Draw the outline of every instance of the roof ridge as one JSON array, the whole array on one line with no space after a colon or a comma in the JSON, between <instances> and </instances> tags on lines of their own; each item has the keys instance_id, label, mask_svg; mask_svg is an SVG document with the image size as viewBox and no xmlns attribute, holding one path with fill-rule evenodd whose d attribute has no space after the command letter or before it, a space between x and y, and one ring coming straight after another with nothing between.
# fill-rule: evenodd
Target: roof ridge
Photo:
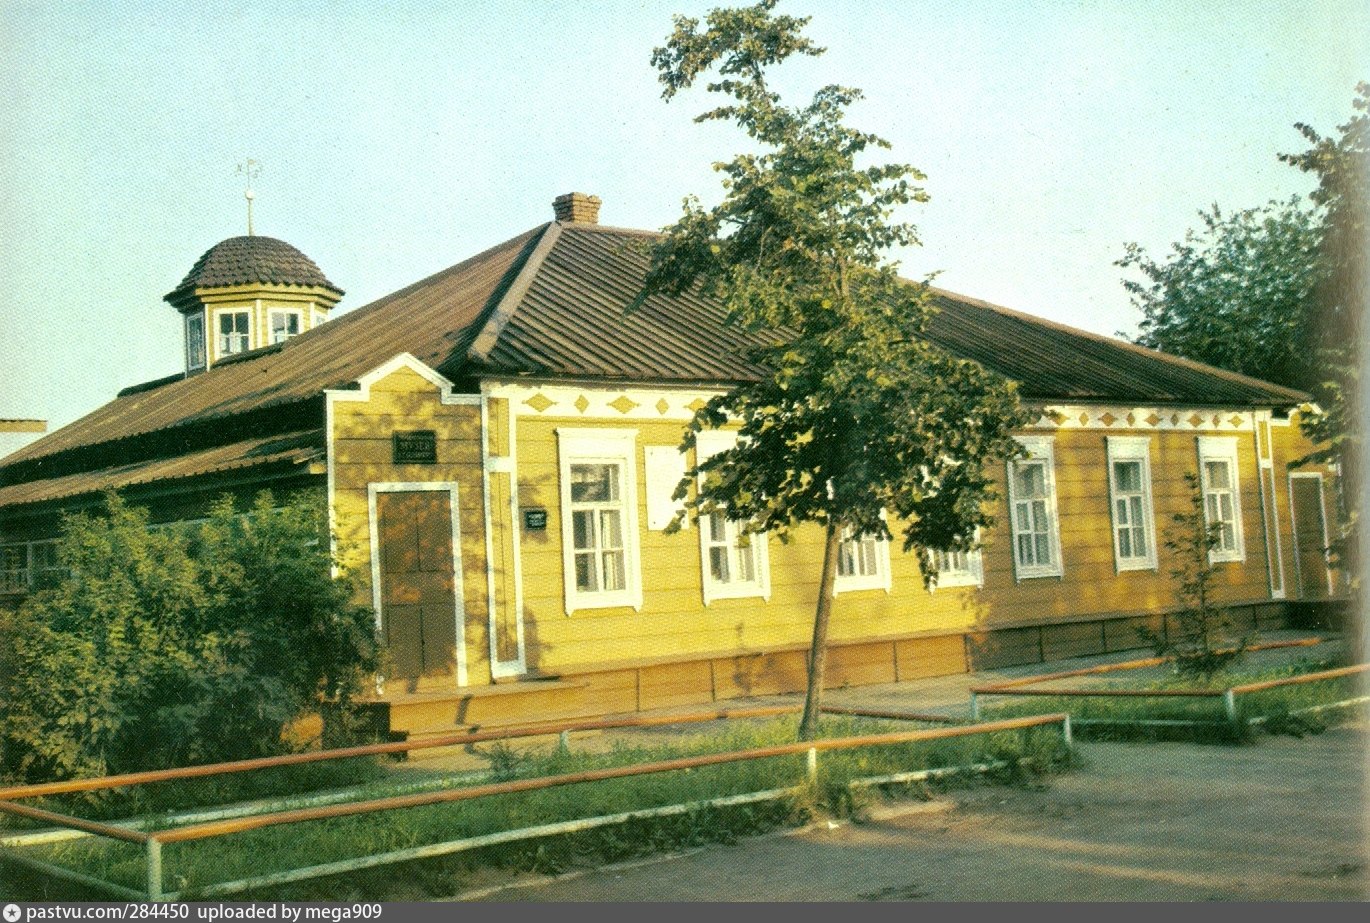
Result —
<instances>
[{"instance_id":1,"label":"roof ridge","mask_svg":"<svg viewBox=\"0 0 1370 923\"><path fill-rule=\"evenodd\" d=\"M548 255L555 246L562 230L562 223L554 221L544 227L541 238L509 287L481 325L466 351L467 360L485 363L498 341L500 334L513 316Z\"/></svg>"},{"instance_id":2,"label":"roof ridge","mask_svg":"<svg viewBox=\"0 0 1370 923\"><path fill-rule=\"evenodd\" d=\"M1142 346L1122 338L1106 336L1026 312L1007 307L928 284L914 282L925 286L931 292L968 305L983 308L1019 320L1067 333L1116 348L1121 348L1147 357L1227 379L1235 383L1283 392L1296 400L1308 400L1312 396L1305 392L1181 356Z\"/></svg>"}]
</instances>

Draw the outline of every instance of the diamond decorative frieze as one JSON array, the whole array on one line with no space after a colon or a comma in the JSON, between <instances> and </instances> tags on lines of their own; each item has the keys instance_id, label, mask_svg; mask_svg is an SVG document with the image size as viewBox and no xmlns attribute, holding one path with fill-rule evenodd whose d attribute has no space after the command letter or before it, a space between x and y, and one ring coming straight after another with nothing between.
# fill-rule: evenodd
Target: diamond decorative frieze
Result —
<instances>
[{"instance_id":1,"label":"diamond decorative frieze","mask_svg":"<svg viewBox=\"0 0 1370 923\"><path fill-rule=\"evenodd\" d=\"M685 407L693 412L697 412L705 406L706 406L706 402L700 398L696 398L688 404Z\"/></svg>"},{"instance_id":2,"label":"diamond decorative frieze","mask_svg":"<svg viewBox=\"0 0 1370 923\"><path fill-rule=\"evenodd\" d=\"M608 405L623 414L627 414L633 409L639 406L639 403L632 400L626 395L621 395L608 403Z\"/></svg>"},{"instance_id":3,"label":"diamond decorative frieze","mask_svg":"<svg viewBox=\"0 0 1370 923\"><path fill-rule=\"evenodd\" d=\"M1143 421L1154 427L1158 425L1161 421L1161 417L1153 412Z\"/></svg>"},{"instance_id":4,"label":"diamond decorative frieze","mask_svg":"<svg viewBox=\"0 0 1370 923\"><path fill-rule=\"evenodd\" d=\"M669 409L669 403L663 398L661 398L656 402L655 407L660 415L665 415Z\"/></svg>"},{"instance_id":5,"label":"diamond decorative frieze","mask_svg":"<svg viewBox=\"0 0 1370 923\"><path fill-rule=\"evenodd\" d=\"M523 403L531 408L538 413L543 413L549 408L555 405L555 402L543 394L539 392L526 399Z\"/></svg>"},{"instance_id":6,"label":"diamond decorative frieze","mask_svg":"<svg viewBox=\"0 0 1370 923\"><path fill-rule=\"evenodd\" d=\"M1058 426L1062 424L1068 419L1066 415L1059 410L1055 409L1051 409L1044 414L1044 419L1048 420L1052 423Z\"/></svg>"},{"instance_id":7,"label":"diamond decorative frieze","mask_svg":"<svg viewBox=\"0 0 1370 923\"><path fill-rule=\"evenodd\" d=\"M1219 414L1214 414L1211 420L1213 426L1217 427L1221 426L1221 420Z\"/></svg>"},{"instance_id":8,"label":"diamond decorative frieze","mask_svg":"<svg viewBox=\"0 0 1370 923\"><path fill-rule=\"evenodd\" d=\"M1180 418L1178 413L1172 413L1170 419L1171 425L1178 425Z\"/></svg>"},{"instance_id":9,"label":"diamond decorative frieze","mask_svg":"<svg viewBox=\"0 0 1370 923\"><path fill-rule=\"evenodd\" d=\"M1204 418L1196 413L1191 415L1188 419L1189 424L1193 427L1197 428L1204 422Z\"/></svg>"},{"instance_id":10,"label":"diamond decorative frieze","mask_svg":"<svg viewBox=\"0 0 1370 923\"><path fill-rule=\"evenodd\" d=\"M1134 413L1129 412L1126 417L1126 421L1130 427L1136 425L1136 418Z\"/></svg>"},{"instance_id":11,"label":"diamond decorative frieze","mask_svg":"<svg viewBox=\"0 0 1370 923\"><path fill-rule=\"evenodd\" d=\"M1089 417L1087 412L1082 412L1079 416L1078 420L1081 425L1087 425L1089 421Z\"/></svg>"},{"instance_id":12,"label":"diamond decorative frieze","mask_svg":"<svg viewBox=\"0 0 1370 923\"><path fill-rule=\"evenodd\" d=\"M590 405L589 401L583 394L578 396L574 402L574 405L579 412L583 414Z\"/></svg>"},{"instance_id":13,"label":"diamond decorative frieze","mask_svg":"<svg viewBox=\"0 0 1370 923\"><path fill-rule=\"evenodd\" d=\"M1111 426L1119 418L1113 416L1110 412L1105 412L1100 418L1100 420L1104 426Z\"/></svg>"},{"instance_id":14,"label":"diamond decorative frieze","mask_svg":"<svg viewBox=\"0 0 1370 923\"><path fill-rule=\"evenodd\" d=\"M1234 415L1228 419L1232 426L1237 427L1241 426L1242 418L1238 415L1234 414Z\"/></svg>"}]
</instances>

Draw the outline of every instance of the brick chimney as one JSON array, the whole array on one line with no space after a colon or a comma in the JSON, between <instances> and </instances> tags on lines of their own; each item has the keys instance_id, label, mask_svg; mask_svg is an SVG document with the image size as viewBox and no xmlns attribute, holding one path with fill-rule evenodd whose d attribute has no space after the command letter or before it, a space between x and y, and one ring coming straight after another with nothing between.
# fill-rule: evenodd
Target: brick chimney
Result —
<instances>
[{"instance_id":1,"label":"brick chimney","mask_svg":"<svg viewBox=\"0 0 1370 923\"><path fill-rule=\"evenodd\" d=\"M597 224L599 209L602 203L600 197L577 192L557 196L553 203L555 219L559 222L565 223L570 222L590 224Z\"/></svg>"}]
</instances>

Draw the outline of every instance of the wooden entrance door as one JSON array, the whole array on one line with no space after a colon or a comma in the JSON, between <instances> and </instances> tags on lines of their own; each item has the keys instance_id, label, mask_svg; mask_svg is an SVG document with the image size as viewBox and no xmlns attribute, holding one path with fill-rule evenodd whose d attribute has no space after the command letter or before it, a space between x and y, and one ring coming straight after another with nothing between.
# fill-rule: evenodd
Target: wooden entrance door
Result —
<instances>
[{"instance_id":1,"label":"wooden entrance door","mask_svg":"<svg viewBox=\"0 0 1370 923\"><path fill-rule=\"evenodd\" d=\"M454 688L459 683L460 625L464 617L460 600L459 561L454 553L456 493L446 489L436 490L399 490L376 492L377 537L379 564L381 624L392 663L388 678L409 692Z\"/></svg>"},{"instance_id":2,"label":"wooden entrance door","mask_svg":"<svg viewBox=\"0 0 1370 923\"><path fill-rule=\"evenodd\" d=\"M1330 574L1327 566L1326 549L1328 542L1321 474L1291 474L1289 481L1291 511L1294 537L1296 569L1300 598L1307 599L1327 598L1330 594Z\"/></svg>"}]
</instances>

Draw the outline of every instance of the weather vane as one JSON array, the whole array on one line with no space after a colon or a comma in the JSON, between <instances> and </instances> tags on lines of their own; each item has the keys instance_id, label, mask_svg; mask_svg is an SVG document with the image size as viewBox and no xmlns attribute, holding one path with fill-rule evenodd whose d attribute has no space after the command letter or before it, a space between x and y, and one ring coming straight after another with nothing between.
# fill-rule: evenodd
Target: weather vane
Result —
<instances>
[{"instance_id":1,"label":"weather vane","mask_svg":"<svg viewBox=\"0 0 1370 923\"><path fill-rule=\"evenodd\" d=\"M238 165L236 169L236 175L247 177L247 185L244 194L247 204L247 230L248 236L253 236L253 214L252 207L255 193L252 187L253 180L261 173L261 163L249 157L245 162Z\"/></svg>"}]
</instances>

